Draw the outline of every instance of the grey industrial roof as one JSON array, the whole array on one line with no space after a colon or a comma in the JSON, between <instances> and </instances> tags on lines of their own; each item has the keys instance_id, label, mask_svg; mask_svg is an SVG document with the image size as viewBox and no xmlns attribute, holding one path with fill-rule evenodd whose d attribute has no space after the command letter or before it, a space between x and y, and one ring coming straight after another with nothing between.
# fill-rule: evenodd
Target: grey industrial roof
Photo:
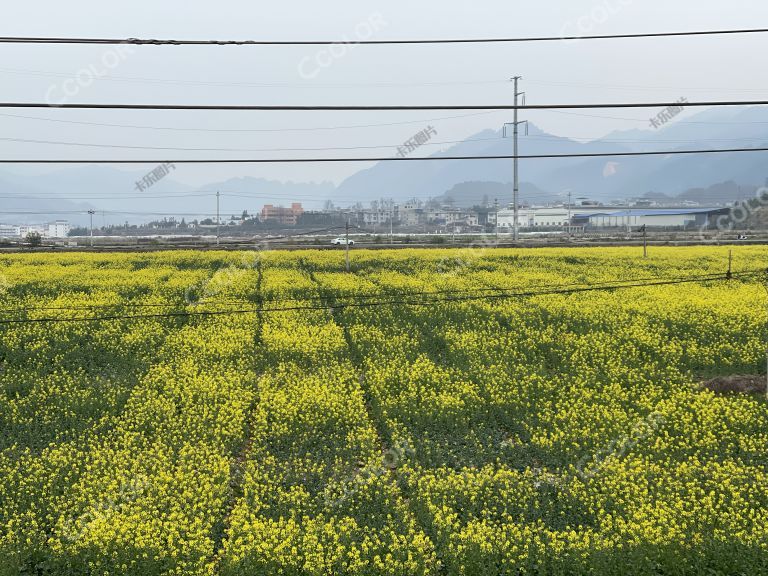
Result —
<instances>
[{"instance_id":1,"label":"grey industrial roof","mask_svg":"<svg viewBox=\"0 0 768 576\"><path fill-rule=\"evenodd\" d=\"M723 208L682 208L678 209L637 209L625 210L614 212L607 212L595 214L575 214L575 216L608 216L617 217L640 216L655 216L697 214L716 212L723 210Z\"/></svg>"}]
</instances>

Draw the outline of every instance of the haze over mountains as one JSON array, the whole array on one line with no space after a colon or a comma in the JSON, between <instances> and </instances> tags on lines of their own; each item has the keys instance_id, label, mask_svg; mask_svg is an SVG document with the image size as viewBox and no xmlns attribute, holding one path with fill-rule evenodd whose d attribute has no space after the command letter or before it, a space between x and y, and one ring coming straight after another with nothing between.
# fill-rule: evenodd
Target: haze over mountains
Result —
<instances>
[{"instance_id":1,"label":"haze over mountains","mask_svg":"<svg viewBox=\"0 0 768 576\"><path fill-rule=\"evenodd\" d=\"M508 160L412 162L382 162L357 172L336 186L330 182L281 182L254 177L243 177L220 182L201 182L197 188L174 180L173 173L143 192L134 186L152 167L130 170L102 165L68 167L42 174L5 170L0 171L0 221L28 222L63 217L74 223L84 222L83 210L124 213L103 216L103 222L148 221L148 212L209 215L215 212L215 191L222 191L221 214L258 211L264 203L302 202L308 209L319 209L327 199L340 206L390 197L400 201L450 196L460 207L480 203L486 195L507 204L511 199L512 162ZM551 202L569 197L606 201L647 196L667 200L676 198L703 202L730 201L747 196L768 177L768 152L734 154L601 158L538 159L521 161L522 199L527 202ZM768 147L768 108L755 107L709 110L672 121L663 129L646 128L612 133L600 139L587 142L546 134L531 123L528 135L521 135L520 154L557 154L692 149ZM512 142L498 131L486 130L432 155L486 155L511 154Z\"/></svg>"}]
</instances>

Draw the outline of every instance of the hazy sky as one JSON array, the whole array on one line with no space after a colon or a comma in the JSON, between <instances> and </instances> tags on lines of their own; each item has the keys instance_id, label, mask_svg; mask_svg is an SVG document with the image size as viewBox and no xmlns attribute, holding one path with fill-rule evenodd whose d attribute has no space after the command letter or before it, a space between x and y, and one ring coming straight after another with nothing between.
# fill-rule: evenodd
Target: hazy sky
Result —
<instances>
[{"instance_id":1,"label":"hazy sky","mask_svg":"<svg viewBox=\"0 0 768 576\"><path fill-rule=\"evenodd\" d=\"M145 47L0 45L0 76L4 101L256 104L491 104L512 102L511 75L521 75L529 103L761 98L768 85L763 56L768 48L768 35L749 36L477 45L357 46L329 55L327 47ZM761 27L768 23L768 4L751 0L673 0L583 0L450 2L433 0L261 2L180 0L115 2L42 0L34 2L5 2L0 35L276 40L422 38L600 34ZM395 154L395 147L431 123L437 131L436 144L422 150L427 155L486 128L497 129L512 117L510 112L371 112L319 113L20 110L0 110L0 138L130 146L249 149L256 151L173 151L100 148L0 141L0 157L89 158L245 157ZM301 181L340 180L364 166L357 164L336 165L220 166L181 166L172 177L192 185L242 175ZM529 113L526 117L548 131L565 137L596 138L617 129L647 128L651 110L594 113L638 120L601 119L554 112ZM384 146L380 149L268 152L264 149L344 148ZM83 125L71 121L177 129L173 130ZM363 126L333 130L317 128Z\"/></svg>"}]
</instances>

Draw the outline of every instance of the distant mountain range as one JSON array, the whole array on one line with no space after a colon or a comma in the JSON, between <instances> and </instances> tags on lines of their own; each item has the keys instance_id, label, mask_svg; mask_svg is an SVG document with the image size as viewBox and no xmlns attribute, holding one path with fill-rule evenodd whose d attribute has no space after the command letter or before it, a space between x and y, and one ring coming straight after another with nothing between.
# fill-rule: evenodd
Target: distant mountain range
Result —
<instances>
[{"instance_id":1,"label":"distant mountain range","mask_svg":"<svg viewBox=\"0 0 768 576\"><path fill-rule=\"evenodd\" d=\"M649 192L644 197L662 203L687 202L695 202L701 204L712 204L724 202L742 201L754 198L759 187L755 185L740 185L733 181L720 183L704 188L692 188L676 196L671 196L661 193Z\"/></svg>"},{"instance_id":2,"label":"distant mountain range","mask_svg":"<svg viewBox=\"0 0 768 576\"><path fill-rule=\"evenodd\" d=\"M452 198L458 206L469 206L498 198L502 205L511 201L512 161L491 160L483 161L411 162L381 162L358 172L336 186L329 182L313 183L282 182L250 177L207 183L195 188L175 181L172 173L143 193L134 186L147 172L122 170L100 164L65 168L46 175L23 175L0 171L0 221L27 221L66 217L74 223L84 223L88 216L69 214L90 209L125 212L118 220L145 221L151 218L130 214L136 212L211 214L216 209L210 195L217 190L223 191L222 212L256 211L265 203L303 202L308 208L319 208L328 199L341 206L383 198ZM768 153L597 158L534 159L521 161L521 198L528 202L565 201L567 197L606 201L640 197L709 203L749 197L768 178ZM672 122L658 131L650 128L614 132L599 140L584 142L548 134L530 124L528 136L521 136L520 153L524 155L752 147L768 147L768 109L761 107L710 110ZM513 143L498 131L487 130L432 155L510 155Z\"/></svg>"},{"instance_id":3,"label":"distant mountain range","mask_svg":"<svg viewBox=\"0 0 768 576\"><path fill-rule=\"evenodd\" d=\"M486 206L492 206L497 200L499 206L504 207L513 202L513 186L511 182L506 183L481 181L472 181L456 184L449 190L436 198L436 200L453 204L459 207ZM529 201L536 198L546 201L552 201L560 198L540 189L531 183L523 182L520 187L520 198Z\"/></svg>"},{"instance_id":4,"label":"distant mountain range","mask_svg":"<svg viewBox=\"0 0 768 576\"><path fill-rule=\"evenodd\" d=\"M161 219L163 214L176 214L189 220L214 215L216 208L214 197L216 191L222 192L221 213L223 218L247 210L250 214L259 211L263 204L295 201L319 205L336 192L332 182L316 183L281 182L249 177L211 183L195 188L173 180L173 172L146 190L139 191L135 184L145 176L146 171L125 171L102 165L87 165L38 176L21 176L0 172L0 222L32 222L62 218L78 225L85 225L90 218L82 213L93 208L96 212L94 223L146 222L153 219Z\"/></svg>"},{"instance_id":5,"label":"distant mountain range","mask_svg":"<svg viewBox=\"0 0 768 576\"><path fill-rule=\"evenodd\" d=\"M573 197L584 197L602 201L644 196L649 193L659 193L675 197L693 188L706 188L728 181L744 186L762 185L768 176L768 164L765 153L607 158L534 159L521 161L522 197L535 198L537 189L545 201L566 197L569 189ZM529 135L521 137L520 153L524 155L620 152L714 148L764 147L768 142L768 109L756 107L736 109L708 111L671 123L666 128L614 132L599 140L584 143L548 134L531 125ZM340 192L370 197L409 196L438 196L459 184L471 182L493 182L508 184L512 178L511 161L447 161L439 163L383 163L355 174L340 185ZM511 154L511 140L501 138L500 132L484 131L445 151L442 155L480 155ZM534 192L526 195L526 188Z\"/></svg>"}]
</instances>

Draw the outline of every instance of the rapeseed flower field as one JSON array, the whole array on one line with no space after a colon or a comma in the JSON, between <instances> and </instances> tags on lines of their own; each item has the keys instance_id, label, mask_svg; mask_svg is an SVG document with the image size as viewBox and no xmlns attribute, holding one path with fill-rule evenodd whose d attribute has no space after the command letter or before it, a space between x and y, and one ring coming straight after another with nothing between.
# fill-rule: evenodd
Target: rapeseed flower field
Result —
<instances>
[{"instance_id":1,"label":"rapeseed flower field","mask_svg":"<svg viewBox=\"0 0 768 576\"><path fill-rule=\"evenodd\" d=\"M646 260L633 248L354 251L349 274L341 251L5 255L0 260L0 460L0 575L481 575L755 575L768 573L768 404L758 396L705 392L697 384L714 376L764 373L768 317L764 274L709 277L727 271L728 247L676 248L654 248ZM742 247L733 250L735 272L768 269L768 248ZM619 289L580 290L620 282L646 285ZM695 282L655 285L651 282L705 276Z\"/></svg>"}]
</instances>

